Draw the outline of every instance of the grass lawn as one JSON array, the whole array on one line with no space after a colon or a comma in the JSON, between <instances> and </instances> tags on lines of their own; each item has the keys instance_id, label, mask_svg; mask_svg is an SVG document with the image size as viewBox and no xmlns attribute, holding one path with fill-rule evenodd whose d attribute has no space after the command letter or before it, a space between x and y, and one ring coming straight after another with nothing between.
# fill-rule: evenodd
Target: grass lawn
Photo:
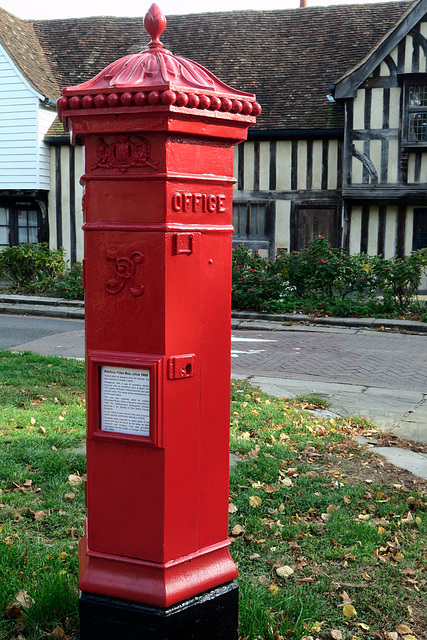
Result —
<instances>
[{"instance_id":1,"label":"grass lawn","mask_svg":"<svg viewBox=\"0 0 427 640\"><path fill-rule=\"evenodd\" d=\"M351 437L370 425L358 420L325 420L307 412L307 401L279 400L263 395L244 383L232 383L231 449L241 459L230 474L230 522L231 552L240 569L240 637L245 640L364 640L427 640L427 544L427 483L392 467L358 446ZM81 449L85 434L84 363L60 358L0 351L0 640L78 639L77 544L83 530L85 457Z\"/></svg>"}]
</instances>

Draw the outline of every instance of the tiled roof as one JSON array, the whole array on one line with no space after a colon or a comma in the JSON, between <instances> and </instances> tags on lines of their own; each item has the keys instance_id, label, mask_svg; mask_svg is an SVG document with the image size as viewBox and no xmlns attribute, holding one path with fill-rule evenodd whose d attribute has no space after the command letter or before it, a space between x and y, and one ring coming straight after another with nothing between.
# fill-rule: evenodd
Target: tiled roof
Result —
<instances>
[{"instance_id":1,"label":"tiled roof","mask_svg":"<svg viewBox=\"0 0 427 640\"><path fill-rule=\"evenodd\" d=\"M55 100L58 96L58 84L52 76L50 68L35 32L32 23L18 18L6 11L0 8L0 41L4 46L22 73L35 89L45 97Z\"/></svg>"},{"instance_id":2,"label":"tiled roof","mask_svg":"<svg viewBox=\"0 0 427 640\"><path fill-rule=\"evenodd\" d=\"M269 11L249 11L195 14L168 17L168 24L162 38L164 45L174 53L197 61L234 88L256 94L264 112L257 119L257 130L274 129L334 129L342 126L341 106L327 101L328 84L332 84L350 68L354 67L394 25L409 6L409 1L355 5L341 5ZM114 60L130 53L136 53L145 47L149 39L144 30L142 18L93 17L89 18L45 21L33 21L32 25L43 49L57 83L61 86L75 85L91 78Z\"/></svg>"}]
</instances>

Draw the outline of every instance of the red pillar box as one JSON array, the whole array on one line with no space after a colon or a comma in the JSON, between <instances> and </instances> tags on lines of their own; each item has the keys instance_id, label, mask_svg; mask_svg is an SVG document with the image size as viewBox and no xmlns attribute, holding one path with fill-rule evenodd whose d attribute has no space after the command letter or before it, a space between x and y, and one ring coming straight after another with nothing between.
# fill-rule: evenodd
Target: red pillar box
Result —
<instances>
[{"instance_id":1,"label":"red pillar box","mask_svg":"<svg viewBox=\"0 0 427 640\"><path fill-rule=\"evenodd\" d=\"M158 40L167 23L158 7L153 4L143 22L152 39L144 52L117 60L89 82L65 89L57 105L66 129L84 138L85 150L85 261L87 397L87 530L81 545L80 583L81 639L184 638L216 639L237 638L236 569L228 550L229 392L230 370L230 313L233 159L235 145L243 140L260 109L254 96L230 89L197 63L170 54Z\"/></svg>"}]
</instances>

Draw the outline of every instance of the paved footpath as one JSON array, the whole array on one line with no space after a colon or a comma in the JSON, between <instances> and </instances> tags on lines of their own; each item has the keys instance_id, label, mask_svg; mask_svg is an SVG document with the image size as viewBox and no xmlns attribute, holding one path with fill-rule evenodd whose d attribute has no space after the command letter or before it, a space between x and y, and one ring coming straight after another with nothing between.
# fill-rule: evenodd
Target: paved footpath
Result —
<instances>
[{"instance_id":1,"label":"paved footpath","mask_svg":"<svg viewBox=\"0 0 427 640\"><path fill-rule=\"evenodd\" d=\"M286 331L232 331L232 364L234 373L263 375L285 378L330 382L400 390L427 391L427 336L380 332L371 330L314 328L297 329L291 328Z\"/></svg>"}]
</instances>

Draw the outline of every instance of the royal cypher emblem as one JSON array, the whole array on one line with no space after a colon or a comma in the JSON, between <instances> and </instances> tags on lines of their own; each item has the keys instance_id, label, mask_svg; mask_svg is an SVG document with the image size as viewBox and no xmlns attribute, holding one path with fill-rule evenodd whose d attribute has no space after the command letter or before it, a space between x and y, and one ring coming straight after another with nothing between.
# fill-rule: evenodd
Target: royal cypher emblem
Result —
<instances>
[{"instance_id":1,"label":"royal cypher emblem","mask_svg":"<svg viewBox=\"0 0 427 640\"><path fill-rule=\"evenodd\" d=\"M109 279L105 289L111 294L118 294L123 290L126 284L128 284L130 293L137 297L142 295L144 291L144 285L140 284L135 286L134 282L137 266L143 262L144 256L140 251L134 251L129 258L124 256L119 256L118 251L114 249L107 249L107 260L115 260L115 277Z\"/></svg>"},{"instance_id":2,"label":"royal cypher emblem","mask_svg":"<svg viewBox=\"0 0 427 640\"><path fill-rule=\"evenodd\" d=\"M142 137L122 134L118 136L118 140L108 145L103 138L99 138L96 149L97 161L92 164L92 169L101 168L118 169L123 173L132 167L150 167L157 170L159 162L154 159L150 154L151 147L149 142Z\"/></svg>"}]
</instances>

